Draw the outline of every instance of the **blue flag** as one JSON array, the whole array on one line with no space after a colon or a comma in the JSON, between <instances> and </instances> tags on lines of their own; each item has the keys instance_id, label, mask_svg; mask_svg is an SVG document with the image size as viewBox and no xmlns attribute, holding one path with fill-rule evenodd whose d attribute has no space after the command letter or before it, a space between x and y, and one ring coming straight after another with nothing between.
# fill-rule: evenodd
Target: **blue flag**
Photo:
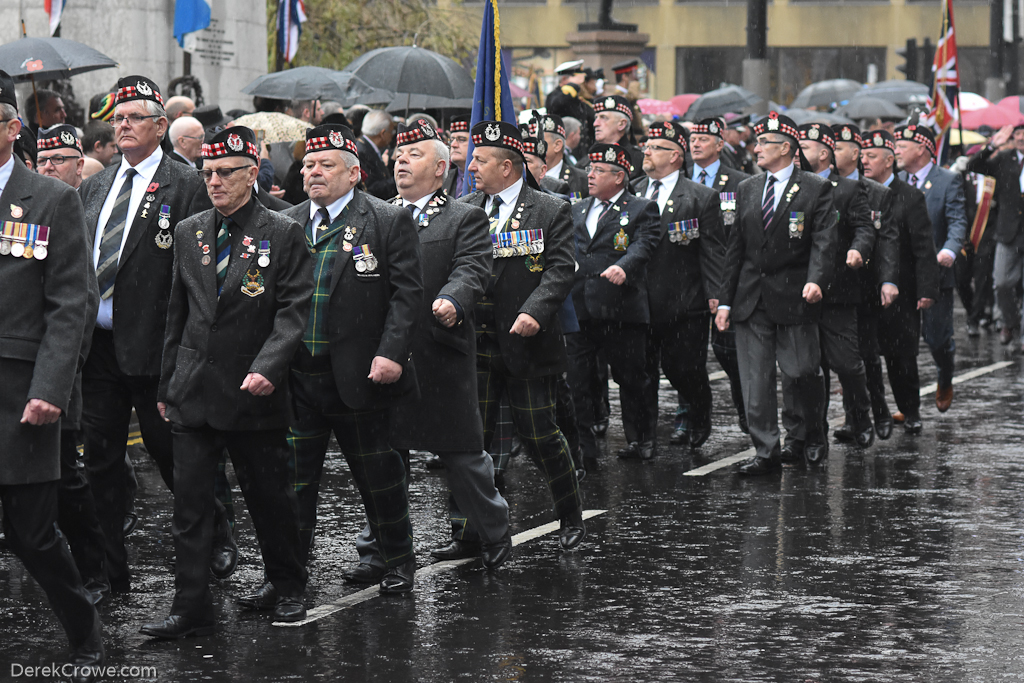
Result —
<instances>
[{"instance_id":1,"label":"blue flag","mask_svg":"<svg viewBox=\"0 0 1024 683\"><path fill-rule=\"evenodd\" d=\"M179 46L184 47L185 35L197 31L207 28L211 22L211 12L209 0L176 0L173 31L174 36L179 41Z\"/></svg>"},{"instance_id":2,"label":"blue flag","mask_svg":"<svg viewBox=\"0 0 1024 683\"><path fill-rule=\"evenodd\" d=\"M480 40L470 130L480 121L498 120L517 125L517 120L509 85L508 72L501 52L497 0L488 0L485 5ZM462 196L472 192L475 184L468 170L474 148L472 135L468 143L466 169L458 195Z\"/></svg>"}]
</instances>

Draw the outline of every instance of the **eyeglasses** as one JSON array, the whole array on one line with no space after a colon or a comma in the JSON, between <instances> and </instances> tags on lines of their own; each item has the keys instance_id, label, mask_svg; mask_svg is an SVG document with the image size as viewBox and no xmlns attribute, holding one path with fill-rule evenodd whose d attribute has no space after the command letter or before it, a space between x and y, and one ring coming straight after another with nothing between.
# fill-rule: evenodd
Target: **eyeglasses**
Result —
<instances>
[{"instance_id":1,"label":"eyeglasses","mask_svg":"<svg viewBox=\"0 0 1024 683\"><path fill-rule=\"evenodd\" d=\"M80 155L70 156L58 155L54 155L49 157L37 157L37 166L41 167L45 166L49 162L56 166L62 165L69 160L76 160L82 158Z\"/></svg>"},{"instance_id":2,"label":"eyeglasses","mask_svg":"<svg viewBox=\"0 0 1024 683\"><path fill-rule=\"evenodd\" d=\"M182 138L194 140L203 140L206 138L203 136L195 136L185 135L181 135L178 137Z\"/></svg>"},{"instance_id":3,"label":"eyeglasses","mask_svg":"<svg viewBox=\"0 0 1024 683\"><path fill-rule=\"evenodd\" d=\"M227 168L213 170L209 169L204 169L198 170L198 174L202 178L204 182L209 183L214 175L216 175L222 180L226 180L237 171L249 168L255 168L255 166L245 165L247 166L242 166Z\"/></svg>"},{"instance_id":4,"label":"eyeglasses","mask_svg":"<svg viewBox=\"0 0 1024 683\"><path fill-rule=\"evenodd\" d=\"M618 173L623 171L617 170L613 170L597 168L592 166L587 169L587 175L601 175L609 173Z\"/></svg>"},{"instance_id":5,"label":"eyeglasses","mask_svg":"<svg viewBox=\"0 0 1024 683\"><path fill-rule=\"evenodd\" d=\"M119 126L127 120L132 127L140 124L145 120L158 118L162 115L142 115L133 113L126 116L124 115L115 115L112 120L115 126Z\"/></svg>"},{"instance_id":6,"label":"eyeglasses","mask_svg":"<svg viewBox=\"0 0 1024 683\"><path fill-rule=\"evenodd\" d=\"M786 141L770 140L764 140L758 139L756 142L757 145L763 147L769 145L775 144L777 145L786 144Z\"/></svg>"},{"instance_id":7,"label":"eyeglasses","mask_svg":"<svg viewBox=\"0 0 1024 683\"><path fill-rule=\"evenodd\" d=\"M667 152L676 151L672 148L669 148L656 145L649 144L644 146L640 149L645 152L649 151L653 153L653 152L660 151Z\"/></svg>"}]
</instances>

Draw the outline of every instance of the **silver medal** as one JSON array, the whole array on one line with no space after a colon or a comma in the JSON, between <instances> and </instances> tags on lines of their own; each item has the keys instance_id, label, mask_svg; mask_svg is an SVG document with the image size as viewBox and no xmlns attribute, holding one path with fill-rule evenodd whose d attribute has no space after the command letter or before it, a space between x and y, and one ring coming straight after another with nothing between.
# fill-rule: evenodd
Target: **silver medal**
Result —
<instances>
[{"instance_id":1,"label":"silver medal","mask_svg":"<svg viewBox=\"0 0 1024 683\"><path fill-rule=\"evenodd\" d=\"M12 242L8 240L0 241L0 255L10 255L12 248Z\"/></svg>"},{"instance_id":2,"label":"silver medal","mask_svg":"<svg viewBox=\"0 0 1024 683\"><path fill-rule=\"evenodd\" d=\"M33 257L37 260L44 260L48 254L47 245L37 245L34 250Z\"/></svg>"},{"instance_id":3,"label":"silver medal","mask_svg":"<svg viewBox=\"0 0 1024 683\"><path fill-rule=\"evenodd\" d=\"M161 249L170 249L173 243L173 235L168 231L164 230L157 233L155 240L156 246Z\"/></svg>"},{"instance_id":4,"label":"silver medal","mask_svg":"<svg viewBox=\"0 0 1024 683\"><path fill-rule=\"evenodd\" d=\"M259 257L257 262L259 266L265 268L269 266L270 262L270 258L264 254Z\"/></svg>"},{"instance_id":5,"label":"silver medal","mask_svg":"<svg viewBox=\"0 0 1024 683\"><path fill-rule=\"evenodd\" d=\"M10 254L17 258L19 258L23 256L25 249L25 245L19 242L17 242L12 245L11 249Z\"/></svg>"},{"instance_id":6,"label":"silver medal","mask_svg":"<svg viewBox=\"0 0 1024 683\"><path fill-rule=\"evenodd\" d=\"M170 225L168 218L160 218L158 221L158 227L164 230L168 230Z\"/></svg>"},{"instance_id":7,"label":"silver medal","mask_svg":"<svg viewBox=\"0 0 1024 683\"><path fill-rule=\"evenodd\" d=\"M355 268L358 273L363 273L367 271L367 266L362 259L355 261Z\"/></svg>"}]
</instances>

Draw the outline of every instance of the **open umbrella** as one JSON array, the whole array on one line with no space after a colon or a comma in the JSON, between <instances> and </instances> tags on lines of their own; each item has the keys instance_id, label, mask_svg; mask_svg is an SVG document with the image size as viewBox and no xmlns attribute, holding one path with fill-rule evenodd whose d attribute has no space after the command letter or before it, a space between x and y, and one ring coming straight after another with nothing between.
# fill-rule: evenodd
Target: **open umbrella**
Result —
<instances>
[{"instance_id":1,"label":"open umbrella","mask_svg":"<svg viewBox=\"0 0 1024 683\"><path fill-rule=\"evenodd\" d=\"M961 112L984 109L995 104L978 94L970 92L962 91L958 95L958 105Z\"/></svg>"},{"instance_id":2,"label":"open umbrella","mask_svg":"<svg viewBox=\"0 0 1024 683\"><path fill-rule=\"evenodd\" d=\"M855 94L863 89L862 83L848 79L831 79L814 83L804 88L794 99L790 106L793 108L826 107L832 108L848 100Z\"/></svg>"},{"instance_id":3,"label":"open umbrella","mask_svg":"<svg viewBox=\"0 0 1024 683\"><path fill-rule=\"evenodd\" d=\"M710 117L717 116L730 112L742 113L751 110L763 108L766 103L764 99L737 85L726 85L718 89L710 91L702 95L691 104L686 114L686 120L695 121Z\"/></svg>"},{"instance_id":4,"label":"open umbrella","mask_svg":"<svg viewBox=\"0 0 1024 683\"><path fill-rule=\"evenodd\" d=\"M1008 96L999 101L998 106L1010 109L1012 111L1024 112L1024 99L1020 96Z\"/></svg>"},{"instance_id":5,"label":"open umbrella","mask_svg":"<svg viewBox=\"0 0 1024 683\"><path fill-rule=\"evenodd\" d=\"M84 44L71 40L59 38L36 38L24 37L0 46L0 67L17 81L62 79L90 71L117 67L118 63L106 55Z\"/></svg>"},{"instance_id":6,"label":"open umbrella","mask_svg":"<svg viewBox=\"0 0 1024 683\"><path fill-rule=\"evenodd\" d=\"M397 94L388 104L386 108L388 112L396 112L408 110L463 109L468 110L472 108L473 98L449 98L423 94Z\"/></svg>"},{"instance_id":7,"label":"open umbrella","mask_svg":"<svg viewBox=\"0 0 1024 683\"><path fill-rule=\"evenodd\" d=\"M268 144L280 142L293 142L305 139L305 131L313 125L300 119L276 112L258 112L253 114L246 115L234 120L233 125L242 125L254 130L262 130L264 134L264 139Z\"/></svg>"},{"instance_id":8,"label":"open umbrella","mask_svg":"<svg viewBox=\"0 0 1024 683\"><path fill-rule=\"evenodd\" d=\"M827 125L846 124L853 124L853 121L843 116L833 113L803 109L794 109L790 108L783 113L788 116L798 125L803 125L809 123L819 123Z\"/></svg>"},{"instance_id":9,"label":"open umbrella","mask_svg":"<svg viewBox=\"0 0 1024 683\"><path fill-rule=\"evenodd\" d=\"M893 102L889 100L871 96L862 95L853 98L847 103L836 109L834 113L853 119L873 119L877 118L900 119L906 117L906 112Z\"/></svg>"},{"instance_id":10,"label":"open umbrella","mask_svg":"<svg viewBox=\"0 0 1024 683\"><path fill-rule=\"evenodd\" d=\"M441 108L454 105L442 103L474 97L474 82L467 70L452 59L421 47L400 46L375 49L362 55L346 66L342 71L353 74L377 88L395 93L393 97L388 99L390 109L401 102L403 95L407 98L402 108ZM413 100L412 95L422 95L436 98L433 105L420 103L428 100ZM362 99L367 104L372 102Z\"/></svg>"},{"instance_id":11,"label":"open umbrella","mask_svg":"<svg viewBox=\"0 0 1024 683\"><path fill-rule=\"evenodd\" d=\"M913 81L901 80L887 80L866 87L858 96L869 96L889 100L902 107L914 104L924 104L930 96L930 89L927 85Z\"/></svg>"},{"instance_id":12,"label":"open umbrella","mask_svg":"<svg viewBox=\"0 0 1024 683\"><path fill-rule=\"evenodd\" d=\"M1024 123L1024 115L1020 112L1015 112L1011 109L995 105L971 111L965 111L961 113L962 124L964 128L974 130L986 126L995 129L1008 125L1016 125Z\"/></svg>"},{"instance_id":13,"label":"open umbrella","mask_svg":"<svg viewBox=\"0 0 1024 683\"><path fill-rule=\"evenodd\" d=\"M242 89L243 93L256 96L285 100L304 99L325 99L339 102L372 94L394 98L394 93L377 92L378 90L353 74L315 66L302 66L260 76Z\"/></svg>"}]
</instances>

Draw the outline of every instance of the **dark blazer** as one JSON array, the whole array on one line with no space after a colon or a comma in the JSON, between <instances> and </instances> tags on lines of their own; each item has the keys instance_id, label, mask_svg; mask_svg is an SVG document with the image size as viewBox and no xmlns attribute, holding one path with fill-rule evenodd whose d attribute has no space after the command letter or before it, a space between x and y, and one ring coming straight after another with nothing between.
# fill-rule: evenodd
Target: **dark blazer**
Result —
<instances>
[{"instance_id":1,"label":"dark blazer","mask_svg":"<svg viewBox=\"0 0 1024 683\"><path fill-rule=\"evenodd\" d=\"M720 305L731 306L730 318L735 321L747 320L762 299L765 312L776 325L788 325L812 322L820 315L820 304L809 304L801 297L805 283L814 282L825 291L832 277L836 236L836 220L832 183L816 175L795 168L768 227L763 226L761 203L768 173L764 173L741 182L737 189L737 220L731 231L720 294ZM790 237L790 212L803 212L804 218L802 237Z\"/></svg>"},{"instance_id":2,"label":"dark blazer","mask_svg":"<svg viewBox=\"0 0 1024 683\"><path fill-rule=\"evenodd\" d=\"M458 198L458 190L457 183L460 179L460 174L456 166L451 166L446 175L442 188L448 196L454 199Z\"/></svg>"},{"instance_id":3,"label":"dark blazer","mask_svg":"<svg viewBox=\"0 0 1024 683\"><path fill-rule=\"evenodd\" d=\"M221 297L217 295L215 260L205 265L196 232L202 230L204 244L216 242L218 215L211 209L180 222L175 229L174 267L158 399L167 404L166 417L175 423L195 428L207 425L220 430L262 430L286 428L291 406L288 384L288 367L305 332L313 289L312 263L299 226L292 220L253 201L252 213L245 226L238 226L230 233L231 255ZM261 373L276 389L269 396L256 396L239 389L248 373ZM250 255L242 240L251 236L253 246L266 239L270 244L270 265L260 267L255 253ZM255 280L263 291L251 296L245 286Z\"/></svg>"},{"instance_id":4,"label":"dark blazer","mask_svg":"<svg viewBox=\"0 0 1024 683\"><path fill-rule=\"evenodd\" d=\"M955 255L959 253L967 234L967 225L963 182L960 174L941 168L935 163L925 180L924 192L936 250L948 249ZM944 289L954 288L955 283L954 268L941 268L940 287ZM907 181L907 175L905 170L899 173L900 180Z\"/></svg>"},{"instance_id":5,"label":"dark blazer","mask_svg":"<svg viewBox=\"0 0 1024 683\"><path fill-rule=\"evenodd\" d=\"M713 189L719 192L728 192L735 193L739 183L749 177L748 174L726 165L725 161L722 159L712 185ZM694 164L691 170L691 176L695 183L700 172Z\"/></svg>"},{"instance_id":6,"label":"dark blazer","mask_svg":"<svg viewBox=\"0 0 1024 683\"><path fill-rule=\"evenodd\" d=\"M585 198L589 196L589 186L586 172L576 167L569 162L563 154L562 167L558 175L559 179L566 182L569 188L569 192L579 194L581 198Z\"/></svg>"},{"instance_id":7,"label":"dark blazer","mask_svg":"<svg viewBox=\"0 0 1024 683\"><path fill-rule=\"evenodd\" d=\"M945 270L938 265L932 231L924 198L920 191L898 178L894 178L889 188L892 193L892 220L898 231L899 259L897 285L900 291L900 298L914 302L921 298L937 299L940 283L940 271Z\"/></svg>"},{"instance_id":8,"label":"dark blazer","mask_svg":"<svg viewBox=\"0 0 1024 683\"><path fill-rule=\"evenodd\" d=\"M654 251L647 268L647 285L651 324L672 323L689 316L709 314L708 299L715 298L726 248L726 240L722 226L719 193L680 175L661 215L661 239ZM669 224L697 218L699 236L684 243L671 241L668 231ZM645 178L637 184L637 196L643 196L648 189L649 179Z\"/></svg>"},{"instance_id":9,"label":"dark blazer","mask_svg":"<svg viewBox=\"0 0 1024 683\"><path fill-rule=\"evenodd\" d=\"M836 234L836 243L833 269L834 275L824 293L823 299L826 304L855 305L862 301L860 269L855 270L846 265L847 253L852 248L860 253L865 264L871 261L876 239L865 186L856 181L840 177L834 170L828 178L834 187L833 200L838 216Z\"/></svg>"},{"instance_id":10,"label":"dark blazer","mask_svg":"<svg viewBox=\"0 0 1024 683\"><path fill-rule=\"evenodd\" d=\"M412 346L420 392L420 400L403 402L392 409L392 447L439 451L480 451L483 447L483 433L479 407L476 367L476 340L473 314L476 303L483 295L492 270L492 247L487 216L482 210L448 197L439 189L428 205L428 213L421 213L417 225L422 257L424 294L418 314L418 325ZM432 312L433 301L442 296L453 298L463 315L456 326L447 329L437 321ZM393 202L401 208L401 199Z\"/></svg>"},{"instance_id":11,"label":"dark blazer","mask_svg":"<svg viewBox=\"0 0 1024 683\"><path fill-rule=\"evenodd\" d=\"M392 199L397 193L397 189L393 175L367 139L361 137L357 142L361 169L366 173L365 186L368 193L380 199Z\"/></svg>"},{"instance_id":12,"label":"dark blazer","mask_svg":"<svg viewBox=\"0 0 1024 683\"><path fill-rule=\"evenodd\" d=\"M46 259L0 256L0 375L4 380L0 396L0 486L52 481L59 478L59 446L61 422L43 426L19 424L26 404L31 399L40 399L59 407L67 416L74 380L80 366L82 343L88 321L89 279L95 280L85 236L86 232L83 208L74 189L57 180L35 174L15 159L11 175L0 197L0 221L21 221L50 227Z\"/></svg>"},{"instance_id":13,"label":"dark blazer","mask_svg":"<svg viewBox=\"0 0 1024 683\"><path fill-rule=\"evenodd\" d=\"M1024 195L1020 188L1021 167L1018 163L1016 148L996 153L991 148L986 147L971 158L967 165L967 170L973 172L994 177L996 181L994 201L999 208L995 215L995 238L999 243L1012 244L1021 237L1024 226Z\"/></svg>"},{"instance_id":14,"label":"dark blazer","mask_svg":"<svg viewBox=\"0 0 1024 683\"><path fill-rule=\"evenodd\" d=\"M293 206L291 204L274 196L267 191L259 191L261 192L254 193L258 201L265 207L273 211L281 212Z\"/></svg>"},{"instance_id":15,"label":"dark blazer","mask_svg":"<svg viewBox=\"0 0 1024 683\"><path fill-rule=\"evenodd\" d=\"M338 251L335 261L330 286L328 321L331 363L337 388L346 405L357 410L382 410L391 407L397 399L417 391L416 373L411 356L412 341L423 303L423 286L420 243L410 213L356 189L348 207L347 221L356 234L351 243L355 246L367 245L379 264L374 272L358 273L350 252ZM401 378L393 384L376 384L367 378L375 356L382 356L404 366ZM308 230L310 201L306 201L283 212Z\"/></svg>"},{"instance_id":16,"label":"dark blazer","mask_svg":"<svg viewBox=\"0 0 1024 683\"><path fill-rule=\"evenodd\" d=\"M875 244L872 258L862 270L861 284L863 300L868 303L879 303L878 292L881 285L888 282L898 286L899 268L899 230L893 215L893 193L889 188L861 175L858 181L865 189L869 209L872 213L872 226L875 231Z\"/></svg>"},{"instance_id":17,"label":"dark blazer","mask_svg":"<svg viewBox=\"0 0 1024 683\"><path fill-rule=\"evenodd\" d=\"M493 300L497 337L503 360L511 375L520 378L534 378L565 372L567 362L559 313L572 288L574 264L573 234L569 203L531 188L524 182L516 204L516 211L520 216L521 229L542 229L545 248L541 256L542 270L532 272L527 265L528 257L494 258L492 276L484 296ZM527 313L541 325L541 331L532 337L513 336L509 331L520 313ZM484 193L477 191L459 200L482 209L488 199Z\"/></svg>"},{"instance_id":18,"label":"dark blazer","mask_svg":"<svg viewBox=\"0 0 1024 683\"><path fill-rule=\"evenodd\" d=\"M159 248L155 241L159 232L158 217L160 205L170 205L171 230L180 221L210 206L208 195L195 169L175 161L165 154L158 167L153 180L158 185L149 209L145 208L145 200L140 204L120 256L113 295L114 328L113 333L116 357L121 371L128 375L158 377L161 371L161 357L171 284L174 248ZM111 166L85 180L79 191L84 207L90 254L93 248L99 215L120 167Z\"/></svg>"},{"instance_id":19,"label":"dark blazer","mask_svg":"<svg viewBox=\"0 0 1024 683\"><path fill-rule=\"evenodd\" d=\"M578 268L573 288L573 303L580 322L592 319L645 324L650 322L647 286L647 270L649 262L665 231L658 210L657 203L632 195L627 187L625 191L599 221L593 240L587 230L586 217L597 198L591 197L572 206L572 218L576 236ZM611 265L619 265L627 275L624 285L615 285L600 275ZM621 233L629 240L625 250L616 250L616 239Z\"/></svg>"},{"instance_id":20,"label":"dark blazer","mask_svg":"<svg viewBox=\"0 0 1024 683\"><path fill-rule=\"evenodd\" d=\"M550 177L545 175L538 182L541 188L553 194L558 195L562 198L568 199L570 189L568 183L559 179Z\"/></svg>"}]
</instances>

